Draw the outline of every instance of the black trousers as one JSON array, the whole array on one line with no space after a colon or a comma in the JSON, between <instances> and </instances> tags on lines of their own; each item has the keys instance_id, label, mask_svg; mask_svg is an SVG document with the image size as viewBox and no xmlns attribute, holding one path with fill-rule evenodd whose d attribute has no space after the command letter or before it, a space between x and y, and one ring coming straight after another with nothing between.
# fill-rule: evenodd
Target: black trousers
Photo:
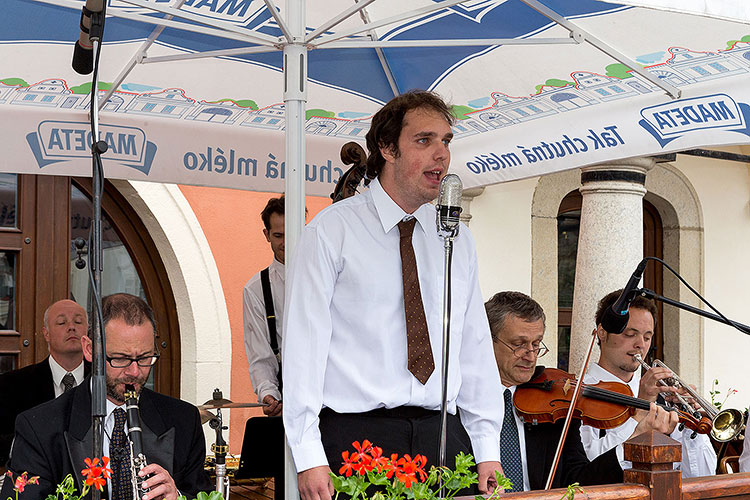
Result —
<instances>
[{"instance_id":1,"label":"black trousers","mask_svg":"<svg viewBox=\"0 0 750 500\"><path fill-rule=\"evenodd\" d=\"M409 454L412 458L419 453L427 458L426 470L438 465L440 432L440 412L416 407L399 407L391 409L378 409L363 413L337 413L327 408L323 409L320 414L320 428L322 441L332 472L338 474L342 464L342 451L353 451L352 442L357 441L361 442L366 439L383 449L384 456ZM470 440L458 416L448 414L447 421L446 465L451 468L455 468L455 457L459 452L472 453Z\"/></svg>"}]
</instances>

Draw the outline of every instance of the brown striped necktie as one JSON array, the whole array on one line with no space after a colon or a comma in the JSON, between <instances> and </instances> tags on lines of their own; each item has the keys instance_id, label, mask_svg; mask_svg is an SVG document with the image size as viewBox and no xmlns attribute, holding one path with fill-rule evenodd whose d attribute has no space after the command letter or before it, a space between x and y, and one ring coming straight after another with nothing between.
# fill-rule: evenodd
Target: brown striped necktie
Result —
<instances>
[{"instance_id":1,"label":"brown striped necktie","mask_svg":"<svg viewBox=\"0 0 750 500\"><path fill-rule=\"evenodd\" d=\"M415 217L398 223L400 235L400 250L402 262L402 271L408 354L408 369L422 384L426 383L435 368L419 282L415 255L412 243L412 236L416 221Z\"/></svg>"}]
</instances>

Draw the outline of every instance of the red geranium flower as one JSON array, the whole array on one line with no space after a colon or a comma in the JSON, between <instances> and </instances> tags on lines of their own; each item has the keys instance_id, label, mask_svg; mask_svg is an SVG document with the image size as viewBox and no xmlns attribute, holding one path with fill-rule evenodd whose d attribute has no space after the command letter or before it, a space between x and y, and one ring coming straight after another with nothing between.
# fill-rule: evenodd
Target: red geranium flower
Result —
<instances>
[{"instance_id":1,"label":"red geranium flower","mask_svg":"<svg viewBox=\"0 0 750 500\"><path fill-rule=\"evenodd\" d=\"M112 471L108 468L109 458L105 456L106 457L102 457L102 463L100 467L98 458L87 458L85 460L86 468L81 471L82 475L86 477L85 482L86 486L92 486L92 485L101 491L106 483L106 481L110 476Z\"/></svg>"},{"instance_id":2,"label":"red geranium flower","mask_svg":"<svg viewBox=\"0 0 750 500\"><path fill-rule=\"evenodd\" d=\"M375 446L373 446L371 450L372 463L373 467L380 471L386 470L390 460L382 455L382 448Z\"/></svg>"},{"instance_id":3,"label":"red geranium flower","mask_svg":"<svg viewBox=\"0 0 750 500\"><path fill-rule=\"evenodd\" d=\"M14 489L19 493L23 492L27 484L38 484L39 476L28 477L28 472L23 472L21 475L17 476L14 485ZM6 476L12 479L12 472L7 470Z\"/></svg>"},{"instance_id":4,"label":"red geranium flower","mask_svg":"<svg viewBox=\"0 0 750 500\"><path fill-rule=\"evenodd\" d=\"M368 440L364 440L361 445L360 445L359 441L354 441L352 444L355 449L358 453L362 455L366 454L371 450L372 446L371 442Z\"/></svg>"},{"instance_id":5,"label":"red geranium flower","mask_svg":"<svg viewBox=\"0 0 750 500\"><path fill-rule=\"evenodd\" d=\"M394 453L391 456L383 470L386 471L386 477L390 480L397 471L397 467L398 455Z\"/></svg>"},{"instance_id":6,"label":"red geranium flower","mask_svg":"<svg viewBox=\"0 0 750 500\"><path fill-rule=\"evenodd\" d=\"M351 475L354 470L354 460L357 456L356 452L350 459L350 455L348 451L342 451L343 466L339 470L339 474L343 474L347 477L351 476Z\"/></svg>"},{"instance_id":7,"label":"red geranium flower","mask_svg":"<svg viewBox=\"0 0 750 500\"><path fill-rule=\"evenodd\" d=\"M405 454L402 458L397 461L396 478L403 483L407 488L411 487L411 484L417 482L427 480L427 475L423 468L426 464L426 457L417 454L413 460L409 454Z\"/></svg>"}]
</instances>

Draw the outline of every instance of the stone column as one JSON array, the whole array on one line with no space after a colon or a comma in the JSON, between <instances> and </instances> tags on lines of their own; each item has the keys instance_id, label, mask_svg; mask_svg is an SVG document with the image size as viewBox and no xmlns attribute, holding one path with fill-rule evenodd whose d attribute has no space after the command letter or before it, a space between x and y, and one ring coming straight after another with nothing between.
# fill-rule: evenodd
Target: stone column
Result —
<instances>
[{"instance_id":1,"label":"stone column","mask_svg":"<svg viewBox=\"0 0 750 500\"><path fill-rule=\"evenodd\" d=\"M484 192L485 188L483 187L477 187L473 188L467 188L462 191L462 201L461 199L462 211L460 216L460 220L468 226L470 221L472 217L470 210L470 206L473 199L479 196Z\"/></svg>"},{"instance_id":2,"label":"stone column","mask_svg":"<svg viewBox=\"0 0 750 500\"><path fill-rule=\"evenodd\" d=\"M578 243L569 358L570 371L578 373L591 340L591 334L596 325L594 318L598 301L607 293L623 287L643 256L643 197L646 192L644 185L647 171L653 166L655 160L648 158L635 158L609 164L582 168L580 191L582 195L581 223ZM590 364L598 360L598 352L593 352Z\"/></svg>"}]
</instances>

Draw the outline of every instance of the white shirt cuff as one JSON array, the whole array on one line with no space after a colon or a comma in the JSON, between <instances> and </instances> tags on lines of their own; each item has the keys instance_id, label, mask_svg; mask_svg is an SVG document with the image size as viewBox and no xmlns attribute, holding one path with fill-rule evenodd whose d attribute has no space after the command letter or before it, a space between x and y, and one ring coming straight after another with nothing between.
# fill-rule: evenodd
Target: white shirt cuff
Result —
<instances>
[{"instance_id":1,"label":"white shirt cuff","mask_svg":"<svg viewBox=\"0 0 750 500\"><path fill-rule=\"evenodd\" d=\"M321 440L298 444L297 446L290 446L294 460L296 469L298 473L319 466L328 465L328 461Z\"/></svg>"},{"instance_id":2,"label":"white shirt cuff","mask_svg":"<svg viewBox=\"0 0 750 500\"><path fill-rule=\"evenodd\" d=\"M500 462L499 444L498 440L491 437L472 440L472 446L476 463L489 462L489 461Z\"/></svg>"}]
</instances>

